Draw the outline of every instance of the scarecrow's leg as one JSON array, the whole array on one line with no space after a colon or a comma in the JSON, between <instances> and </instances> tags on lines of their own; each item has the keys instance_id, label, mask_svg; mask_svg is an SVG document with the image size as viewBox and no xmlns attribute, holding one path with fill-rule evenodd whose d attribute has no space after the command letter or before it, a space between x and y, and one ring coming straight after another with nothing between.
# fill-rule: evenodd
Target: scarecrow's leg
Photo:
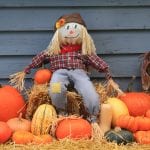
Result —
<instances>
[{"instance_id":1,"label":"scarecrow's leg","mask_svg":"<svg viewBox=\"0 0 150 150\"><path fill-rule=\"evenodd\" d=\"M53 74L50 84L49 92L51 99L52 103L56 108L56 109L60 115L64 115L66 112L67 98L66 93L67 95L67 87L69 83L68 77L66 71L67 70L62 69L61 70L55 71Z\"/></svg>"},{"instance_id":2,"label":"scarecrow's leg","mask_svg":"<svg viewBox=\"0 0 150 150\"><path fill-rule=\"evenodd\" d=\"M72 79L74 82L74 86L77 91L83 98L84 105L87 110L89 114L90 115L88 119L92 122L96 122L97 118L97 116L99 113L99 106L100 100L99 96L96 91L95 88L84 70L79 69L72 71Z\"/></svg>"}]
</instances>

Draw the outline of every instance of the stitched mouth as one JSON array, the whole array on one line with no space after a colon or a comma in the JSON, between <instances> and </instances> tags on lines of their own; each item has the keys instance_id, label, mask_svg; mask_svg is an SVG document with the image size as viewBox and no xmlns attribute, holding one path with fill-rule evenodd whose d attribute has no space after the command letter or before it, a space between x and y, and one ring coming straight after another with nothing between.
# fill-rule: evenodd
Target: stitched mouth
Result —
<instances>
[{"instance_id":1,"label":"stitched mouth","mask_svg":"<svg viewBox=\"0 0 150 150\"><path fill-rule=\"evenodd\" d=\"M78 33L77 35L73 37L71 36L65 36L65 38L76 38L80 35Z\"/></svg>"}]
</instances>

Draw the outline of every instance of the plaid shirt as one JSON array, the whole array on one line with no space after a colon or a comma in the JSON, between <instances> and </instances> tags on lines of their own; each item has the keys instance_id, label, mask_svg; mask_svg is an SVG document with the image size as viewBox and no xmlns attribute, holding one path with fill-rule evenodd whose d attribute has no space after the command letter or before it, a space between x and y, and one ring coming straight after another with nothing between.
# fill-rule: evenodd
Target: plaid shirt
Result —
<instances>
[{"instance_id":1,"label":"plaid shirt","mask_svg":"<svg viewBox=\"0 0 150 150\"><path fill-rule=\"evenodd\" d=\"M32 63L24 69L25 73L29 73L30 71L30 69L40 67L44 61L49 61L50 63L50 67L52 72L53 72L59 69L82 69L87 70L89 65L90 66L91 66L100 72L104 72L106 73L106 77L107 79L111 78L110 72L109 71L109 67L104 60L103 60L95 54L89 55L83 55L79 52L81 51L72 51L74 52L70 52L62 54L49 56L48 55L46 52L42 52L37 55L32 59Z\"/></svg>"}]
</instances>

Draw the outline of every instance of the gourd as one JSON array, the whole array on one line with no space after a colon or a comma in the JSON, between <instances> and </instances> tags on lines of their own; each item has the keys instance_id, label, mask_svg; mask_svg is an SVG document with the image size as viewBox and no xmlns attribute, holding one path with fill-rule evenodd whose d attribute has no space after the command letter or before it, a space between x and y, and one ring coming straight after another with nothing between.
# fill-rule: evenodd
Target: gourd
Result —
<instances>
[{"instance_id":1,"label":"gourd","mask_svg":"<svg viewBox=\"0 0 150 150\"><path fill-rule=\"evenodd\" d=\"M104 103L102 104L101 105L101 110L99 120L99 125L102 132L102 136L104 136L105 132L106 132L111 129L112 114L112 108L110 104L108 103Z\"/></svg>"},{"instance_id":2,"label":"gourd","mask_svg":"<svg viewBox=\"0 0 150 150\"><path fill-rule=\"evenodd\" d=\"M7 85L5 85L0 87L0 111L1 109L0 114L0 120L2 121L6 121L12 118L17 117L18 117L18 112L20 112L24 113L25 111L25 109L21 109L25 106L25 102L22 96L16 89L11 86Z\"/></svg>"},{"instance_id":3,"label":"gourd","mask_svg":"<svg viewBox=\"0 0 150 150\"><path fill-rule=\"evenodd\" d=\"M119 96L119 100L120 98L126 105L128 107L129 113L131 116L141 116L145 115L146 112L149 108L150 110L150 96L148 94L141 92L129 92L131 93L126 93L122 95Z\"/></svg>"},{"instance_id":4,"label":"gourd","mask_svg":"<svg viewBox=\"0 0 150 150\"><path fill-rule=\"evenodd\" d=\"M146 117L140 116L135 117L127 115L121 115L118 119L117 118L116 125L122 128L128 129L129 130L133 132L140 130L147 131L145 130L150 130L150 118Z\"/></svg>"},{"instance_id":5,"label":"gourd","mask_svg":"<svg viewBox=\"0 0 150 150\"><path fill-rule=\"evenodd\" d=\"M9 127L5 122L0 121L0 143L4 143L5 142L11 137L12 131Z\"/></svg>"},{"instance_id":6,"label":"gourd","mask_svg":"<svg viewBox=\"0 0 150 150\"><path fill-rule=\"evenodd\" d=\"M30 131L31 129L31 121L27 120L28 119L23 119L22 117L22 113L20 113L19 117L12 118L7 121L8 126L12 129L13 132L19 130Z\"/></svg>"},{"instance_id":7,"label":"gourd","mask_svg":"<svg viewBox=\"0 0 150 150\"><path fill-rule=\"evenodd\" d=\"M106 132L105 135L105 139L110 142L114 142L118 144L125 144L129 143L134 142L134 137L132 133L133 132L131 132L127 130L122 129L118 127L115 127L115 129L112 129Z\"/></svg>"},{"instance_id":8,"label":"gourd","mask_svg":"<svg viewBox=\"0 0 150 150\"><path fill-rule=\"evenodd\" d=\"M128 109L124 102L117 98L113 97L114 98L108 98L107 102L111 105L112 109L112 126L115 127L116 125L116 121L119 116L125 114L129 114Z\"/></svg>"},{"instance_id":9,"label":"gourd","mask_svg":"<svg viewBox=\"0 0 150 150\"><path fill-rule=\"evenodd\" d=\"M49 69L40 69L37 71L36 72L34 76L34 82L37 84L42 84L49 83L50 79L51 79L52 73Z\"/></svg>"},{"instance_id":10,"label":"gourd","mask_svg":"<svg viewBox=\"0 0 150 150\"><path fill-rule=\"evenodd\" d=\"M69 138L73 139L90 138L92 134L92 127L88 121L81 118L77 118L73 117L75 118L68 118L64 119L59 122L57 128L56 126L56 130L55 134L57 138L58 139Z\"/></svg>"},{"instance_id":11,"label":"gourd","mask_svg":"<svg viewBox=\"0 0 150 150\"><path fill-rule=\"evenodd\" d=\"M27 131L19 130L20 131L15 131L12 136L12 141L16 143L17 144L25 144L32 143L34 136L32 133Z\"/></svg>"},{"instance_id":12,"label":"gourd","mask_svg":"<svg viewBox=\"0 0 150 150\"><path fill-rule=\"evenodd\" d=\"M144 144L150 144L150 130L148 131L138 131L134 133L134 137L137 143Z\"/></svg>"},{"instance_id":13,"label":"gourd","mask_svg":"<svg viewBox=\"0 0 150 150\"><path fill-rule=\"evenodd\" d=\"M32 119L31 124L31 132L35 135L47 134L51 131L50 130L52 123L53 120L56 119L56 112L53 106L48 104L43 104L39 106L35 112Z\"/></svg>"}]
</instances>

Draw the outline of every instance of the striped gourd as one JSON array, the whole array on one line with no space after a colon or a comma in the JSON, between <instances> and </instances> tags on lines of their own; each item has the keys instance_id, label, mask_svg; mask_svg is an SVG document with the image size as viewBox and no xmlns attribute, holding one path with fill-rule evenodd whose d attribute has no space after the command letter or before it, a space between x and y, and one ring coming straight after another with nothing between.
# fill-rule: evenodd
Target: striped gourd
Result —
<instances>
[{"instance_id":1,"label":"striped gourd","mask_svg":"<svg viewBox=\"0 0 150 150\"><path fill-rule=\"evenodd\" d=\"M31 126L31 132L35 135L37 135L48 134L50 130L52 123L52 122L56 117L56 112L53 106L48 104L43 104L39 106L35 112L32 119Z\"/></svg>"}]
</instances>

